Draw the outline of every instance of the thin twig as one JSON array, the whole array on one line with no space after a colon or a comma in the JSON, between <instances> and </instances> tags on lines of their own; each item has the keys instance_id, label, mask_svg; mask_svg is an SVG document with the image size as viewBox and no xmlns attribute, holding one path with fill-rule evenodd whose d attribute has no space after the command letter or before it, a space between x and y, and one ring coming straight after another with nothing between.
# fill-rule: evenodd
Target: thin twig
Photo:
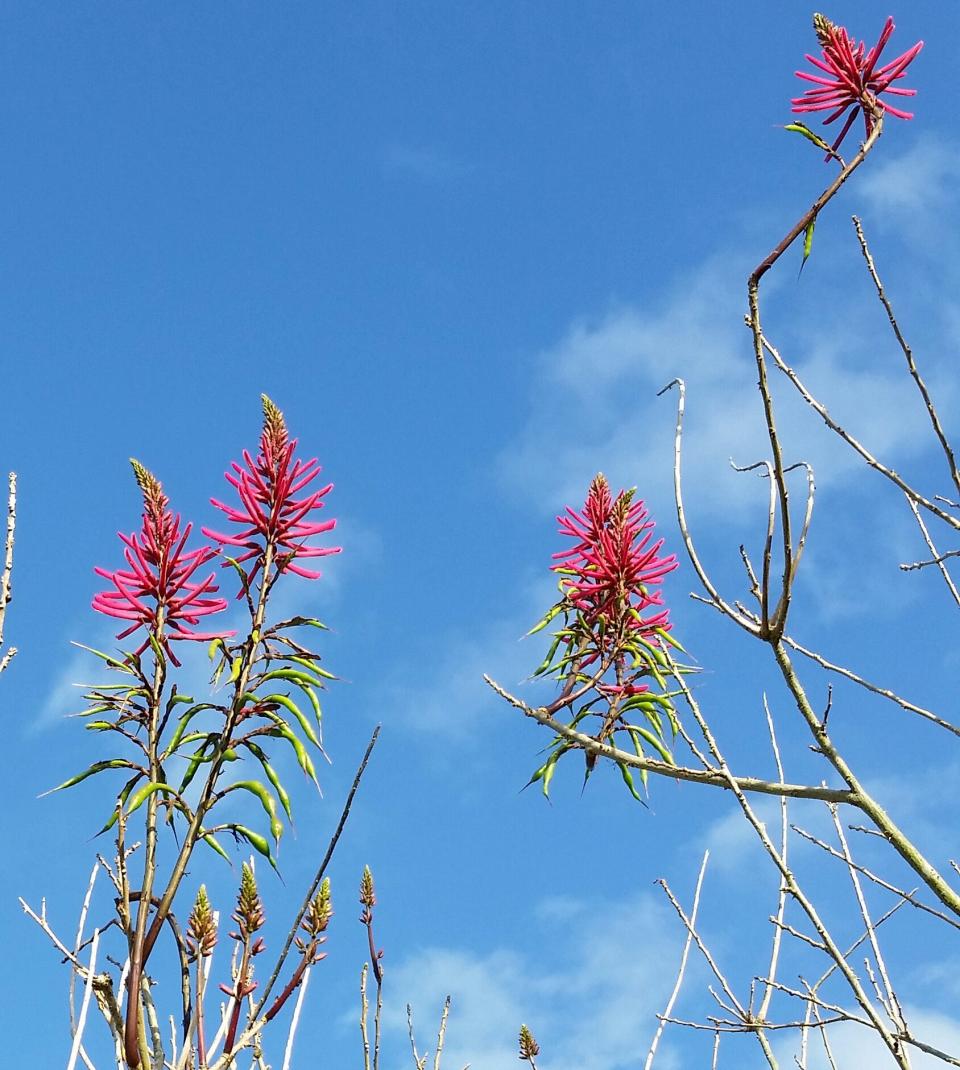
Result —
<instances>
[{"instance_id":1,"label":"thin twig","mask_svg":"<svg viewBox=\"0 0 960 1070\"><path fill-rule=\"evenodd\" d=\"M781 640L794 650L819 665L827 671L842 676L869 691L897 704L906 711L914 713L923 718L960 737L960 727L941 718L932 712L903 698L891 690L872 683L849 669L831 662L818 653L807 648L785 634Z\"/></svg>"},{"instance_id":2,"label":"thin twig","mask_svg":"<svg viewBox=\"0 0 960 1070\"><path fill-rule=\"evenodd\" d=\"M678 399L674 454L674 488L675 504L681 537L692 565L701 583L716 607L733 621L752 634L758 634L757 629L722 598L710 579L698 556L687 522L683 501L681 469L683 425L685 404L685 383L681 378L675 378L658 392L658 397L675 386L678 388Z\"/></svg>"},{"instance_id":3,"label":"thin twig","mask_svg":"<svg viewBox=\"0 0 960 1070\"><path fill-rule=\"evenodd\" d=\"M89 962L86 969L87 979L85 984L79 1017L67 1066L67 1070L74 1070L79 1054L93 987L100 932L95 929L92 943Z\"/></svg>"},{"instance_id":4,"label":"thin twig","mask_svg":"<svg viewBox=\"0 0 960 1070\"><path fill-rule=\"evenodd\" d=\"M960 595L946 565L946 560L949 555L940 555L915 502L908 497L907 501L913 513L927 547L934 556L933 562L940 572L956 604L960 607Z\"/></svg>"},{"instance_id":5,"label":"thin twig","mask_svg":"<svg viewBox=\"0 0 960 1070\"><path fill-rule=\"evenodd\" d=\"M295 1003L283 1058L282 1070L290 1070L295 1035L297 1030L308 984L311 968L307 967L304 972L297 998Z\"/></svg>"},{"instance_id":6,"label":"thin twig","mask_svg":"<svg viewBox=\"0 0 960 1070\"><path fill-rule=\"evenodd\" d=\"M282 969L301 923L306 914L321 883L347 821L356 794L380 732L380 725L377 725L372 734L358 768L346 799L337 825L323 858L286 938L284 945L252 1015L254 1021L259 1018Z\"/></svg>"},{"instance_id":7,"label":"thin twig","mask_svg":"<svg viewBox=\"0 0 960 1070\"><path fill-rule=\"evenodd\" d=\"M443 1048L445 1040L445 1035L451 1002L451 996L448 994L445 999L438 1030L437 1043L434 1061L433 1070L440 1070L440 1065Z\"/></svg>"},{"instance_id":8,"label":"thin twig","mask_svg":"<svg viewBox=\"0 0 960 1070\"><path fill-rule=\"evenodd\" d=\"M619 764L645 770L671 779L694 782L732 791L732 785L744 792L846 803L855 803L850 791L814 785L781 784L756 778L732 776L732 780L719 771L692 769L637 755L598 741L593 737L579 732L549 716L543 708L531 707L508 692L489 676L484 675L485 682L498 694L532 719L545 726L589 753L608 758Z\"/></svg>"},{"instance_id":9,"label":"thin twig","mask_svg":"<svg viewBox=\"0 0 960 1070\"><path fill-rule=\"evenodd\" d=\"M3 646L5 617L7 608L11 600L11 587L16 521L16 512L17 476L12 471L8 477L8 493L3 565L0 574L0 650ZM17 647L11 647L0 657L0 674L7 668L17 652Z\"/></svg>"},{"instance_id":10,"label":"thin twig","mask_svg":"<svg viewBox=\"0 0 960 1070\"><path fill-rule=\"evenodd\" d=\"M960 476L955 455L944 431L930 393L917 367L911 348L905 340L875 265L874 260L863 231L861 220L854 214L852 220L857 237L867 268L876 288L878 297L886 312L891 327L905 358L909 372L922 398L936 436L946 459L955 488L960 492Z\"/></svg>"},{"instance_id":11,"label":"thin twig","mask_svg":"<svg viewBox=\"0 0 960 1070\"><path fill-rule=\"evenodd\" d=\"M675 984L662 1015L658 1016L660 1020L648 1052L643 1070L651 1070L660 1040L665 1027L664 1019L670 1016L681 988L697 918L701 889L709 857L708 849L704 854L696 883L689 924Z\"/></svg>"},{"instance_id":12,"label":"thin twig","mask_svg":"<svg viewBox=\"0 0 960 1070\"><path fill-rule=\"evenodd\" d=\"M845 442L871 467L900 489L908 499L915 502L956 530L960 530L960 518L951 515L911 486L901 477L871 454L869 450L830 415L827 409L810 391L793 368L784 359L766 337L762 337L763 348L773 359L779 369L795 387L805 401L821 418L830 430Z\"/></svg>"}]
</instances>

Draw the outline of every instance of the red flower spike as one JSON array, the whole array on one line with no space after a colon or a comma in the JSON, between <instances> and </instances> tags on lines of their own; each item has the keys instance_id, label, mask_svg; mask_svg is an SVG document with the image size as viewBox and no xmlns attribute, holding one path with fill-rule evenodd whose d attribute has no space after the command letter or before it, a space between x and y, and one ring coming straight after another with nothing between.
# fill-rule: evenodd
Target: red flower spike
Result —
<instances>
[{"instance_id":1,"label":"red flower spike","mask_svg":"<svg viewBox=\"0 0 960 1070\"><path fill-rule=\"evenodd\" d=\"M795 71L797 77L816 85L791 101L793 113L829 111L825 124L830 124L852 109L832 147L835 151L848 132L859 112L863 112L866 136L872 132L875 112L877 108L898 118L911 119L913 114L897 108L880 98L881 93L896 96L915 96L916 90L897 87L891 84L904 77L906 69L923 47L923 40L881 68L877 67L881 54L894 30L894 18L888 17L876 44L868 51L863 40L858 46L844 27L835 25L823 15L815 14L814 27L822 48L822 60L808 54L804 57L823 74Z\"/></svg>"},{"instance_id":2,"label":"red flower spike","mask_svg":"<svg viewBox=\"0 0 960 1070\"><path fill-rule=\"evenodd\" d=\"M664 540L652 543L654 526L642 501L633 502L634 490L622 492L613 500L606 480L601 473L592 482L583 510L579 513L568 507L566 515L558 517L561 533L577 540L574 546L553 555L558 562L552 568L563 575L561 586L569 602L576 607L590 630L623 626L648 641L660 644L657 629L669 630L668 609L662 607L662 593L649 590L677 566L676 556L658 557ZM613 685L602 685L610 693L621 689ZM642 615L652 608L656 610L650 617Z\"/></svg>"},{"instance_id":3,"label":"red flower spike","mask_svg":"<svg viewBox=\"0 0 960 1070\"><path fill-rule=\"evenodd\" d=\"M225 546L237 547L243 550L235 559L238 563L250 562L245 571L247 588L262 568L268 545L274 547L277 572L288 571L309 579L319 578L321 573L295 563L296 559L321 557L340 552L340 547L307 546L305 540L334 529L336 520L319 522L307 519L310 513L323 507L323 500L332 488L332 483L297 498L297 494L316 479L322 469L315 458L308 461L294 458L297 440L289 438L283 414L265 393L262 397L264 420L259 453L255 461L247 450L242 452L243 464L233 462L225 477L237 491L240 501L236 507L211 498L212 504L224 512L230 521L245 526L237 535L223 534L207 528L202 529L204 534Z\"/></svg>"},{"instance_id":4,"label":"red flower spike","mask_svg":"<svg viewBox=\"0 0 960 1070\"><path fill-rule=\"evenodd\" d=\"M129 568L112 571L97 567L94 572L113 583L113 589L96 594L92 603L94 610L132 623L116 637L121 640L143 626L159 642L175 665L180 664L169 645L170 640L204 641L235 634L231 632L198 633L191 630L200 618L227 609L226 600L210 596L218 590L213 573L199 583L190 579L198 569L217 554L210 546L184 551L193 525L187 524L181 533L181 516L172 514L160 481L133 458L131 463L144 500L142 530L129 536L118 533L125 547L124 555ZM148 637L136 651L137 656L149 646Z\"/></svg>"}]
</instances>

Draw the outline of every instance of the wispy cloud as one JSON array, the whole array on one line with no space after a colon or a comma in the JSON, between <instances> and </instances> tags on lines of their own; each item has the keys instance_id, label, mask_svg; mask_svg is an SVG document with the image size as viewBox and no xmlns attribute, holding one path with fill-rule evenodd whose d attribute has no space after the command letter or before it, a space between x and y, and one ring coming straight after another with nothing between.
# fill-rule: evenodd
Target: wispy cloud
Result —
<instances>
[{"instance_id":1,"label":"wispy cloud","mask_svg":"<svg viewBox=\"0 0 960 1070\"><path fill-rule=\"evenodd\" d=\"M656 392L677 375L688 384L683 472L688 499L696 513L720 521L739 520L750 502L763 509L766 500L758 479L734 473L727 462L750 463L770 453L755 386L756 372L747 335L733 311L742 306L741 281L733 278L726 260L713 260L677 283L649 313L631 305L616 307L597 319L576 319L559 341L538 357L529 421L519 437L501 454L499 469L506 486L544 507L578 499L598 467L617 485L640 485L640 491L664 516L670 510L675 393L659 399ZM905 386L899 369L877 370L867 361L876 338L864 338L838 322L836 332L821 323L795 361L800 374L852 430L881 455L915 455L929 440L920 409L904 403ZM831 435L788 385L777 379L775 384L782 396L778 422L789 460L805 459L813 463L820 486L841 481L863 469L863 462Z\"/></svg>"},{"instance_id":2,"label":"wispy cloud","mask_svg":"<svg viewBox=\"0 0 960 1070\"><path fill-rule=\"evenodd\" d=\"M957 187L960 180L960 150L957 145L927 137L920 140L908 151L874 165L860 179L860 189L888 224L909 234L918 224L931 225L938 219L948 205L957 203Z\"/></svg>"},{"instance_id":3,"label":"wispy cloud","mask_svg":"<svg viewBox=\"0 0 960 1070\"><path fill-rule=\"evenodd\" d=\"M671 970L678 961L682 937L670 924L666 909L647 895L607 904L581 904L582 924L559 926L551 908L540 913L544 942L551 946L550 954L535 959L528 953L500 948L481 954L457 948L426 948L391 969L390 986L415 1008L421 1050L436 1036L436 1017L448 992L453 998L445 1052L447 1064L459 1069L466 1063L489 1070L513 1070L517 1065L516 1035L522 1021L531 1027L544 1049L538 1063L546 1070L609 1070L638 1065L638 1052L645 1051L656 1025L655 1018L673 981ZM407 1026L397 1006L386 1017L386 1026L398 1037ZM677 1065L666 1048L657 1070L670 1070Z\"/></svg>"},{"instance_id":4,"label":"wispy cloud","mask_svg":"<svg viewBox=\"0 0 960 1070\"><path fill-rule=\"evenodd\" d=\"M384 169L387 174L409 177L421 182L433 184L446 182L467 175L472 168L436 146L417 146L406 144L395 144L387 147L384 153L383 162Z\"/></svg>"}]
</instances>

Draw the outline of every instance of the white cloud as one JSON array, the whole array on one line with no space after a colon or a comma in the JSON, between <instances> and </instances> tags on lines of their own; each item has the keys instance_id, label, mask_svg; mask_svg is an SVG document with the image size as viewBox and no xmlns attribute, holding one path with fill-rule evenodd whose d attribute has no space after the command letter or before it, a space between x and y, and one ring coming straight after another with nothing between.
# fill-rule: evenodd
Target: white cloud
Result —
<instances>
[{"instance_id":1,"label":"white cloud","mask_svg":"<svg viewBox=\"0 0 960 1070\"><path fill-rule=\"evenodd\" d=\"M899 228L920 223L931 224L948 203L956 201L958 181L960 177L960 152L955 145L942 143L931 138L921 138L910 150L898 156L871 165L859 179L859 189L888 222Z\"/></svg>"},{"instance_id":2,"label":"white cloud","mask_svg":"<svg viewBox=\"0 0 960 1070\"><path fill-rule=\"evenodd\" d=\"M764 484L757 476L733 473L728 461L746 465L770 454L756 388L756 372L748 334L735 313L743 305L742 281L732 276L727 261L712 260L669 291L654 313L623 305L595 320L577 319L557 344L540 355L531 417L518 439L500 457L500 472L507 486L547 509L563 502L578 503L595 471L602 468L615 486L639 485L640 496L649 499L661 516L669 515L672 498L672 453L677 394L655 395L675 375L687 382L683 470L686 502L693 514L729 521L742 521L744 509L765 510ZM899 460L925 449L929 436L922 407L905 400L905 380L898 364L887 374L870 366L877 341L838 321L835 329L820 323L805 352L789 357L801 376L842 422L880 456ZM787 461L806 460L813 464L819 487L864 471L864 463L827 430L773 367L770 374L779 400L778 423ZM948 407L956 390L949 390L938 401Z\"/></svg>"},{"instance_id":3,"label":"white cloud","mask_svg":"<svg viewBox=\"0 0 960 1070\"><path fill-rule=\"evenodd\" d=\"M433 651L429 663L412 684L404 666L396 679L386 684L391 708L399 718L412 728L451 740L472 739L478 719L503 702L482 679L486 673L511 692L523 687L546 651L541 636L524 639L526 632L556 599L556 584L547 575L520 585L514 604L518 609L515 615L494 620L466 633L450 633L443 648ZM529 687L523 693L530 698Z\"/></svg>"},{"instance_id":4,"label":"white cloud","mask_svg":"<svg viewBox=\"0 0 960 1070\"><path fill-rule=\"evenodd\" d=\"M452 948L426 948L390 970L390 988L413 1006L420 1050L434 1046L438 1016L446 994L453 996L444 1057L445 1064L458 1069L468 1063L484 1070L515 1070L517 1059L516 1036L521 1022L530 1026L543 1048L538 1064L544 1070L610 1070L637 1066L648 1046L679 960L682 935L669 921L667 910L646 895L584 911L584 923L566 926L542 920L542 935L551 950L541 958L526 952L498 949L483 955ZM386 1013L385 1026L399 1038L407 1029L399 1003ZM657 1064L659 1070L669 1070L674 1066L668 1044Z\"/></svg>"},{"instance_id":5,"label":"white cloud","mask_svg":"<svg viewBox=\"0 0 960 1070\"><path fill-rule=\"evenodd\" d=\"M835 1064L839 1069L869 1067L892 1067L896 1065L883 1043L874 1032L856 1024L845 1023L828 1027L827 1034ZM956 1058L960 1051L960 1021L945 1015L907 1006L904 1012L912 1035L929 1045ZM830 1064L819 1035L811 1032L809 1043L808 1070L830 1070ZM940 1059L909 1046L908 1052L913 1070L931 1070L945 1066ZM777 1051L782 1066L795 1066L793 1055L799 1051L799 1041L795 1034L778 1042Z\"/></svg>"}]
</instances>

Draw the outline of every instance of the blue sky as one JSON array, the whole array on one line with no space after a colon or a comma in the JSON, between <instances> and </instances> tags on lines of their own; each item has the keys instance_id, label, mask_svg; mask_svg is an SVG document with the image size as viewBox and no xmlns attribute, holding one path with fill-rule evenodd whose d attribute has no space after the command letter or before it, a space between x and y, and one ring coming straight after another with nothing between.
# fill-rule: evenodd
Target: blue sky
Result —
<instances>
[{"instance_id":1,"label":"blue sky","mask_svg":"<svg viewBox=\"0 0 960 1070\"><path fill-rule=\"evenodd\" d=\"M3 377L0 465L21 477L15 592L6 631L21 652L0 683L5 740L6 839L0 918L7 959L0 998L22 1065L61 1066L69 1050L63 967L15 902L46 897L52 921L72 933L108 800L106 783L39 800L37 794L94 759L94 744L67 715L96 667L69 643L110 644L110 624L92 614L93 566L119 564L118 531L137 527L140 502L126 459L135 455L157 474L183 517L210 524L227 463L257 440L260 391L267 391L336 486L328 501L345 552L290 600L334 625L324 651L345 680L327 697L325 799L298 792L298 822L281 855L285 885L264 874L265 904L278 936L325 843L372 726L382 721L383 736L332 873L337 914L300 1042L327 1065L360 1059L354 1005L364 947L354 894L364 862L377 875L379 939L386 951L390 1070L403 1064L402 1005L412 1002L425 1046L446 992L453 993L448 1066L514 1067L516 1028L527 1020L543 1044L542 1070L638 1066L671 981L683 934L652 881L663 875L688 901L704 845L727 857L710 872L704 918L740 986L762 967L774 883L752 879L758 860L721 795L655 782L649 811L628 800L615 773L595 776L581 799L579 770L560 768L551 805L522 788L547 737L485 691L484 670L516 689L542 658L542 642L517 640L550 602L556 512L580 501L596 470L645 497L670 548L678 550L669 480L675 400L654 396L676 374L688 380L687 506L716 578L739 595L737 544L758 545L765 489L727 467L763 454L749 339L741 326L746 275L820 190L829 172L808 143L783 132L802 54L815 44L804 4L345 4L0 4L0 91ZM947 487L864 274L848 220L857 211L950 428L957 428L958 271L949 240L960 214L954 84L960 8L912 0L897 15L896 51L927 40L907 83L920 89L913 123L890 122L874 157L818 223L813 256L798 282L794 256L767 283L769 333L845 420L896 467L937 491ZM925 554L907 508L834 446L814 417L781 390L789 454L815 463L821 492L793 629L851 666L949 715L957 664L948 599L934 576L895 569ZM768 687L783 740L797 751L795 778L814 767L763 654L686 597L695 580L685 561L666 583L678 634L706 671L697 685L725 744L743 770L770 773L760 694ZM933 816L954 804L957 763L937 734L838 686L848 749L938 861L960 854L960 836ZM890 925L894 958L932 1032L955 1039L950 947L925 958ZM876 38L889 7L851 1L827 12L859 37ZM704 1065L706 1040L672 1033L659 1066ZM201 873L230 912L233 877L213 866ZM704 976L692 973L683 1009L702 1011ZM758 1066L759 1052L745 1046L733 1066Z\"/></svg>"}]
</instances>

